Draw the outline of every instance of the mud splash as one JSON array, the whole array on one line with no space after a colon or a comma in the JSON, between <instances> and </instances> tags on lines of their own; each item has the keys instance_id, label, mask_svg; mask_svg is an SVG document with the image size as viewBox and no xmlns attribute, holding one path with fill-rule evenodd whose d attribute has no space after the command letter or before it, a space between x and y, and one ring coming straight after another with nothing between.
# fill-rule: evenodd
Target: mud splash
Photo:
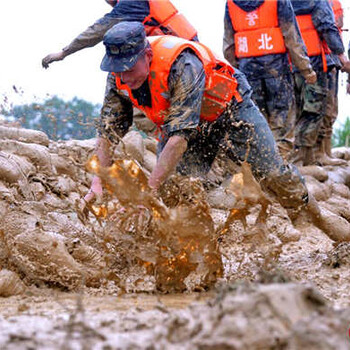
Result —
<instances>
[{"instance_id":1,"label":"mud splash","mask_svg":"<svg viewBox=\"0 0 350 350\"><path fill-rule=\"evenodd\" d=\"M203 198L193 196L190 202L182 203L174 208L169 208L158 198L153 195L147 184L147 178L138 164L132 160L116 160L110 168L99 168L97 157L93 157L88 163L88 169L98 175L111 196L118 198L123 213L111 209L106 212L103 208L111 208L108 202L98 208L91 208L96 216L103 214L107 223L105 230L110 249L117 252L127 262L145 267L147 273L155 277L156 284L158 291L167 292L209 289L222 275L223 268L214 228L214 223L209 211L210 207Z\"/></svg>"}]
</instances>

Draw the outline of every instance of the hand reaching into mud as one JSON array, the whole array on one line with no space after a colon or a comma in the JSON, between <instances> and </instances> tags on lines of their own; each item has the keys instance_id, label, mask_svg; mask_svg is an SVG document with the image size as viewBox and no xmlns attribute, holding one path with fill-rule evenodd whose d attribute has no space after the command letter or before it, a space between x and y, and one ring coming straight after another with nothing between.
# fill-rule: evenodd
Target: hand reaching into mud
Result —
<instances>
[{"instance_id":1,"label":"hand reaching into mud","mask_svg":"<svg viewBox=\"0 0 350 350\"><path fill-rule=\"evenodd\" d=\"M44 58L42 60L42 64L43 68L47 69L52 62L63 60L66 56L65 52L63 50L57 53L53 53L48 55Z\"/></svg>"},{"instance_id":2,"label":"hand reaching into mud","mask_svg":"<svg viewBox=\"0 0 350 350\"><path fill-rule=\"evenodd\" d=\"M94 200L95 198L99 199L102 198L103 194L103 190L101 180L99 177L95 176L94 175L91 185L90 189L81 202L81 208L80 208L82 213L87 216L88 213L87 204Z\"/></svg>"}]
</instances>

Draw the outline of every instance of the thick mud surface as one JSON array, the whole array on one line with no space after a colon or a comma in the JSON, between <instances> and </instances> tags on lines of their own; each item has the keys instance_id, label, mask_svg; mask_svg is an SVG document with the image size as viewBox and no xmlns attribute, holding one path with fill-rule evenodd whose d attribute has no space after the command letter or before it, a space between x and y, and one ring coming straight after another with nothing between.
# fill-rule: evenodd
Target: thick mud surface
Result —
<instances>
[{"instance_id":1,"label":"thick mud surface","mask_svg":"<svg viewBox=\"0 0 350 350\"><path fill-rule=\"evenodd\" d=\"M154 196L147 186L147 177L155 163L156 142L132 130L115 150L115 164L107 169L101 169L92 156L95 140L52 143L43 133L1 125L0 163L0 349L349 349L350 303L350 242L336 243L316 227L305 213L301 213L292 224L287 212L262 190L252 177L246 163L239 170L233 166L234 176L229 178L219 159L206 180L206 188L196 179L174 177L161 191L161 197ZM350 163L336 167L305 167L301 169L311 192L324 212L346 228L350 221ZM100 175L108 191L83 212L81 199L88 190L93 172ZM337 156L350 161L349 149L337 149ZM212 177L221 179L221 186L213 185Z\"/></svg>"}]
</instances>

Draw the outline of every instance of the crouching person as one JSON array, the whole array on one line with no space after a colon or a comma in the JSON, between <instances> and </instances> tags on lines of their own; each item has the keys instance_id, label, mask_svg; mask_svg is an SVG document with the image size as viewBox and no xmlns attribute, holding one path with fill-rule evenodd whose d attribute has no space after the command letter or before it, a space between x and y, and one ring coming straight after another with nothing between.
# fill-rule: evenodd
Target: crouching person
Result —
<instances>
[{"instance_id":1,"label":"crouching person","mask_svg":"<svg viewBox=\"0 0 350 350\"><path fill-rule=\"evenodd\" d=\"M334 240L343 240L350 239L350 232L332 230L326 217L322 216L316 202L308 192L302 177L294 166L284 162L278 151L271 131L265 119L251 99L252 91L244 75L225 61L219 58L204 45L171 36L162 36L147 38L142 24L134 22L124 22L116 25L105 34L104 39L106 54L101 64L101 69L115 74L120 107L112 123L101 120L100 133L97 143L96 152L102 166L109 166L112 162L109 152L112 139L110 135L121 137L127 132L133 117L133 107L137 107L158 126L161 136L158 146L158 161L149 178L149 185L155 192L175 170L185 175L202 175L209 171L218 151L223 150L226 156L237 163L248 162L257 181L267 190L274 193L281 204L287 209L308 210L316 224ZM91 200L95 194L102 194L100 178L94 177L90 192L86 200Z\"/></svg>"}]
</instances>

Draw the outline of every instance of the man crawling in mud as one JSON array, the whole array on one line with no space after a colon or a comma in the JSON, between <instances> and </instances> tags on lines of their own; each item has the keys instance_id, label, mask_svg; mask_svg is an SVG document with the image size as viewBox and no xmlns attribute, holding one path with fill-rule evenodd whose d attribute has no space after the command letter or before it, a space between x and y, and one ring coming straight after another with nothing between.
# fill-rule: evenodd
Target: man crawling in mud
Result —
<instances>
[{"instance_id":1,"label":"man crawling in mud","mask_svg":"<svg viewBox=\"0 0 350 350\"><path fill-rule=\"evenodd\" d=\"M142 24L135 22L124 22L116 25L105 34L104 41L106 52L100 67L103 71L112 72L116 79L111 80L119 108L115 116L101 118L96 150L101 166L106 167L112 164L110 145L126 134L133 121L133 106L139 109L156 124L160 132L157 163L148 180L149 186L156 192L175 170L183 175L200 176L208 172L219 150L224 152L225 156L239 164L246 162L251 166L252 173L263 189L276 196L277 200L291 213L307 210L316 226L323 230L332 239L338 241L350 239L350 226L343 227L331 225L328 217L322 214L314 198L309 194L304 181L296 167L285 162L279 154L271 131L265 119L251 99L252 90L243 74L215 55L210 49L201 44L170 36L162 36L147 38ZM87 203L97 195L102 195L101 181L96 175L92 181L91 189L85 197Z\"/></svg>"}]
</instances>

